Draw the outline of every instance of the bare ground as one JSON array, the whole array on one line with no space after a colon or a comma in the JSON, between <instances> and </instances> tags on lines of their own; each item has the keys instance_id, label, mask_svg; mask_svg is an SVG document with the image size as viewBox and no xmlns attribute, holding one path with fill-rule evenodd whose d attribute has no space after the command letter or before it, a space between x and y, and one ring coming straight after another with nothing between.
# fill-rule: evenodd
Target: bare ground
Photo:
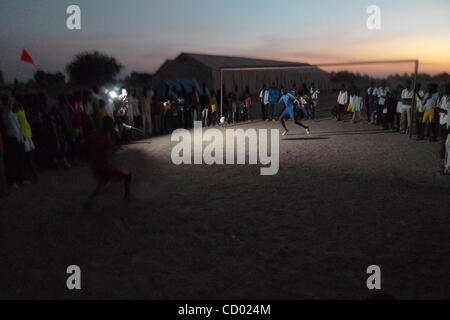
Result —
<instances>
[{"instance_id":1,"label":"bare ground","mask_svg":"<svg viewBox=\"0 0 450 320\"><path fill-rule=\"evenodd\" d=\"M39 185L25 186L0 203L0 298L57 299L63 298L142 299L365 299L370 293L366 287L366 267L375 264L381 266L383 292L404 299L450 298L450 241L449 178L440 174L439 145L416 140L363 123L337 122L324 118L310 123L314 135L307 137L303 130L290 122L291 133L280 140L280 170L277 176L260 176L260 166L174 166L170 159L172 144L168 135L126 146L118 155L117 161L132 169L134 176L133 188L137 199L130 203L122 202L122 185L111 185L103 192L91 214L81 215L82 204L95 184L87 165L41 174ZM82 268L82 291L74 292L66 290L66 267L73 264ZM253 122L242 128L280 128L278 123Z\"/></svg>"}]
</instances>

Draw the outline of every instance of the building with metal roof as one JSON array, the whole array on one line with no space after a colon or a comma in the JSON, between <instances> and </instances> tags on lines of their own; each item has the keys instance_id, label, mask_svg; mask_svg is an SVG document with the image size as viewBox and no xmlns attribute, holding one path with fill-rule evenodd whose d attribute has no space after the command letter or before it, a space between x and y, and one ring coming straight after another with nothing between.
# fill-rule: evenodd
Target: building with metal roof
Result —
<instances>
[{"instance_id":1,"label":"building with metal roof","mask_svg":"<svg viewBox=\"0 0 450 320\"><path fill-rule=\"evenodd\" d=\"M221 74L220 70L224 68L260 68L283 67L306 67L310 64L303 63L269 60L240 57L199 54L196 53L182 53L172 60L166 60L155 74L155 83L159 83L163 81L182 79L195 79L202 87L203 83L208 88L216 91L220 89L220 80ZM288 88L299 87L304 83L310 84L312 82L320 88L322 84L325 86L329 78L328 72L313 67L304 69L274 70L258 70L232 71L224 73L224 92L232 91L236 85L241 93L248 89L251 94L258 94L264 83L269 87L273 82L278 86L284 86Z\"/></svg>"}]
</instances>

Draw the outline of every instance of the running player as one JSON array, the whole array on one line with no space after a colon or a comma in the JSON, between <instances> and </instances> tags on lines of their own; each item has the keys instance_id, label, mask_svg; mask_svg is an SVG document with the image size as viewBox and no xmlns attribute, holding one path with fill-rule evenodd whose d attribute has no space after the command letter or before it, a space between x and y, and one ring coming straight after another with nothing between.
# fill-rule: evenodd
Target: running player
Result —
<instances>
[{"instance_id":1,"label":"running player","mask_svg":"<svg viewBox=\"0 0 450 320\"><path fill-rule=\"evenodd\" d=\"M95 198L106 184L110 181L123 181L125 189L125 198L130 198L131 173L123 169L110 161L115 148L114 135L114 120L108 116L104 118L102 129L96 130L87 138L86 143L91 152L92 158L92 168L95 176L98 182L96 189L93 191L84 207L85 212L89 210L93 204Z\"/></svg>"},{"instance_id":2,"label":"running player","mask_svg":"<svg viewBox=\"0 0 450 320\"><path fill-rule=\"evenodd\" d=\"M280 117L280 121L285 131L284 131L282 135L285 136L289 131L286 126L285 121L285 119L292 119L298 125L304 128L309 136L310 132L309 127L304 125L298 120L295 119L294 112L294 105L298 107L299 103L291 93L285 93L284 89L282 89L282 97L280 98L279 103L283 102L285 106L285 108Z\"/></svg>"}]
</instances>

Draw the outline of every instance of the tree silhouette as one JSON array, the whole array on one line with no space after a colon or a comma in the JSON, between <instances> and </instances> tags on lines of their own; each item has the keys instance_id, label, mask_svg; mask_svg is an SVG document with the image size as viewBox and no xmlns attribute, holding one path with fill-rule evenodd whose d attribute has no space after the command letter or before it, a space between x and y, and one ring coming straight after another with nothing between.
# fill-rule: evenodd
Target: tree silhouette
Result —
<instances>
[{"instance_id":1,"label":"tree silhouette","mask_svg":"<svg viewBox=\"0 0 450 320\"><path fill-rule=\"evenodd\" d=\"M97 51L92 52L84 52L77 55L72 62L71 62L66 66L66 70L70 78L70 81L74 84L92 87L93 86L100 86L106 83L114 82L115 78L122 68L123 66L118 63L115 58L108 56Z\"/></svg>"},{"instance_id":2,"label":"tree silhouette","mask_svg":"<svg viewBox=\"0 0 450 320\"><path fill-rule=\"evenodd\" d=\"M45 72L41 70L39 70L34 73L34 79L39 86L46 87L61 86L65 84L65 76L61 72L53 73L55 74Z\"/></svg>"},{"instance_id":3,"label":"tree silhouette","mask_svg":"<svg viewBox=\"0 0 450 320\"><path fill-rule=\"evenodd\" d=\"M450 81L450 75L448 73L444 72L445 73L441 73L434 76L434 80L442 83L446 83Z\"/></svg>"}]
</instances>

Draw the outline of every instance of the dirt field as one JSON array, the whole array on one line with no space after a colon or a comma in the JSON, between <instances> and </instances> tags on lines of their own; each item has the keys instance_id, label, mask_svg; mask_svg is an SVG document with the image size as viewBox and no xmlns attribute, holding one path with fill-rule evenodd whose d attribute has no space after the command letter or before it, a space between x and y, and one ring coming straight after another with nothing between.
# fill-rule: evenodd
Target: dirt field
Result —
<instances>
[{"instance_id":1,"label":"dirt field","mask_svg":"<svg viewBox=\"0 0 450 320\"><path fill-rule=\"evenodd\" d=\"M81 214L82 203L95 185L87 165L41 174L39 185L25 186L0 203L0 298L177 299L364 299L371 294L366 287L366 268L373 264L381 266L383 292L401 299L450 298L450 215L449 204L450 179L440 174L439 144L409 139L405 136L384 131L365 123L337 122L323 118L309 122L313 134L307 137L302 129L289 122L290 135L280 138L280 170L277 176L260 176L260 166L174 166L170 159L171 147L170 136L159 137L127 146L117 156L117 161L133 169L135 201L128 204L122 200L122 185L108 185L90 215ZM82 268L82 290L75 292L66 290L66 267L75 264ZM280 128L278 123L253 122L241 128Z\"/></svg>"}]
</instances>

